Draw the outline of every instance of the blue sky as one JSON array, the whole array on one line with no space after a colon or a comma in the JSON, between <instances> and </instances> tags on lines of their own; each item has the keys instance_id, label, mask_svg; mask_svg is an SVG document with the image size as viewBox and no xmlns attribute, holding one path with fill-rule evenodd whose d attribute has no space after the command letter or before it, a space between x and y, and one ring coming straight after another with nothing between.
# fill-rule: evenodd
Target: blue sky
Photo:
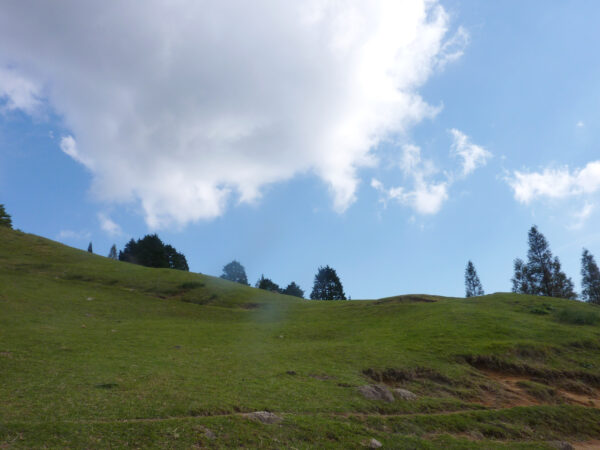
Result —
<instances>
[{"instance_id":1,"label":"blue sky","mask_svg":"<svg viewBox=\"0 0 600 450\"><path fill-rule=\"evenodd\" d=\"M126 241L153 232L185 254L191 270L218 276L223 265L235 258L243 263L252 284L263 274L283 286L294 280L309 294L317 267L328 264L335 268L351 298L375 298L408 292L464 296L464 268L471 258L487 293L510 290L513 258L525 256L527 229L536 223L578 287L581 248L600 254L599 204L600 196L600 61L596 56L600 30L595 23L600 7L593 2L457 2L369 2L362 5L313 1L300 6L264 1L203 6L149 2L142 15L134 1L83 6L75 2L34 6L8 2L0 6L0 196L17 228L84 249L92 241L95 252L105 256L114 242L121 249Z\"/></svg>"}]
</instances>

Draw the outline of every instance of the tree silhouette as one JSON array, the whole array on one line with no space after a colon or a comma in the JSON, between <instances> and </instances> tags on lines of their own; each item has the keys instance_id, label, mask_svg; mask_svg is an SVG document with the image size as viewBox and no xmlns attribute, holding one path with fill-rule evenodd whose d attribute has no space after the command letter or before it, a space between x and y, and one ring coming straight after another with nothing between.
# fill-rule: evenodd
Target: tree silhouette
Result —
<instances>
[{"instance_id":1,"label":"tree silhouette","mask_svg":"<svg viewBox=\"0 0 600 450\"><path fill-rule=\"evenodd\" d=\"M474 266L472 262L469 259L465 272L465 278L466 296L467 298L476 296L480 296L484 295L484 291Z\"/></svg>"},{"instance_id":2,"label":"tree silhouette","mask_svg":"<svg viewBox=\"0 0 600 450\"><path fill-rule=\"evenodd\" d=\"M12 220L10 215L6 212L4 204L0 204L0 226L4 226L10 228L12 228Z\"/></svg>"},{"instance_id":3,"label":"tree silhouette","mask_svg":"<svg viewBox=\"0 0 600 450\"><path fill-rule=\"evenodd\" d=\"M185 256L177 252L175 248L169 245L165 245L156 234L152 234L136 241L132 239L127 243L123 251L119 251L119 260L150 267L161 268L171 268L180 270L189 271L189 268Z\"/></svg>"},{"instance_id":4,"label":"tree silhouette","mask_svg":"<svg viewBox=\"0 0 600 450\"><path fill-rule=\"evenodd\" d=\"M281 291L278 285L268 278L265 278L264 275L261 275L261 278L256 282L255 287L261 289L273 292L280 293Z\"/></svg>"},{"instance_id":5,"label":"tree silhouette","mask_svg":"<svg viewBox=\"0 0 600 450\"><path fill-rule=\"evenodd\" d=\"M528 233L528 240L529 248L527 256L527 264L520 259L516 259L514 263L514 275L512 279L512 290L517 293L574 299L577 296L573 290L573 284L571 279L566 276L562 271L560 262L558 257L553 257L546 239L539 231L536 226L532 226Z\"/></svg>"},{"instance_id":6,"label":"tree silhouette","mask_svg":"<svg viewBox=\"0 0 600 450\"><path fill-rule=\"evenodd\" d=\"M332 300L346 300L346 297L344 293L342 284L335 270L328 266L323 267L319 267L317 274L315 276L313 289L310 296L311 299Z\"/></svg>"},{"instance_id":7,"label":"tree silhouette","mask_svg":"<svg viewBox=\"0 0 600 450\"><path fill-rule=\"evenodd\" d=\"M223 267L223 272L221 278L231 281L246 285L249 285L244 267L238 262L239 261L234 260Z\"/></svg>"},{"instance_id":8,"label":"tree silhouette","mask_svg":"<svg viewBox=\"0 0 600 450\"><path fill-rule=\"evenodd\" d=\"M113 244L110 249L108 256L108 258L116 260L118 258L117 253L116 245L114 244Z\"/></svg>"},{"instance_id":9,"label":"tree silhouette","mask_svg":"<svg viewBox=\"0 0 600 450\"><path fill-rule=\"evenodd\" d=\"M93 253L92 242L90 242L88 246L87 250L89 253Z\"/></svg>"},{"instance_id":10,"label":"tree silhouette","mask_svg":"<svg viewBox=\"0 0 600 450\"><path fill-rule=\"evenodd\" d=\"M294 296L301 298L304 298L304 292L295 282L291 282L282 292L282 294Z\"/></svg>"},{"instance_id":11,"label":"tree silhouette","mask_svg":"<svg viewBox=\"0 0 600 450\"><path fill-rule=\"evenodd\" d=\"M600 305L600 271L592 254L587 249L583 249L581 261L582 289L582 299L588 302Z\"/></svg>"}]
</instances>

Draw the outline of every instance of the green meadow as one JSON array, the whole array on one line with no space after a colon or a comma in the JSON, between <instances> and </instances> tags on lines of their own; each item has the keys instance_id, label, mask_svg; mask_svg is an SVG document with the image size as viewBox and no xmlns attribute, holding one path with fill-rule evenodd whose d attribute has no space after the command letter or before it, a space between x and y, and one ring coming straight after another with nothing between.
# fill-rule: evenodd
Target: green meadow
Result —
<instances>
[{"instance_id":1,"label":"green meadow","mask_svg":"<svg viewBox=\"0 0 600 450\"><path fill-rule=\"evenodd\" d=\"M386 448L564 448L568 445L592 445L600 439L600 307L575 301L501 293L468 299L410 295L363 301L309 301L243 286L210 276L167 269L151 269L94 255L36 236L1 227L0 232L0 448L151 448L357 448L381 445ZM388 393L392 398L367 398L359 388L372 385ZM415 395L407 400L394 389L404 389ZM256 411L269 411L271 420L262 420Z\"/></svg>"}]
</instances>

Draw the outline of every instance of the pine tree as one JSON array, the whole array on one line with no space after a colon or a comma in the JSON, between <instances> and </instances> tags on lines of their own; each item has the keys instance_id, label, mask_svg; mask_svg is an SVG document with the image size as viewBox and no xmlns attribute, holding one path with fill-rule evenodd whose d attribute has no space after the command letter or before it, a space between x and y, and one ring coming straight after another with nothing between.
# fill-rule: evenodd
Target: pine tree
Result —
<instances>
[{"instance_id":1,"label":"pine tree","mask_svg":"<svg viewBox=\"0 0 600 450\"><path fill-rule=\"evenodd\" d=\"M0 204L0 226L4 226L12 229L12 220L10 215L6 212L4 204Z\"/></svg>"},{"instance_id":2,"label":"pine tree","mask_svg":"<svg viewBox=\"0 0 600 450\"><path fill-rule=\"evenodd\" d=\"M569 299L576 299L577 295L574 291L574 285L571 279L567 277L565 273L561 269L561 265L558 257L555 257L553 261L552 274L552 297L564 298Z\"/></svg>"},{"instance_id":3,"label":"pine tree","mask_svg":"<svg viewBox=\"0 0 600 450\"><path fill-rule=\"evenodd\" d=\"M116 246L117 245L113 244L110 249L108 256L108 258L116 260L117 258L117 251Z\"/></svg>"},{"instance_id":4,"label":"pine tree","mask_svg":"<svg viewBox=\"0 0 600 450\"><path fill-rule=\"evenodd\" d=\"M282 291L281 290L278 285L268 278L265 278L264 275L261 275L261 278L256 282L255 287L260 289L267 290L273 292L279 293Z\"/></svg>"},{"instance_id":5,"label":"pine tree","mask_svg":"<svg viewBox=\"0 0 600 450\"><path fill-rule=\"evenodd\" d=\"M583 300L591 303L600 305L600 271L592 254L587 249L583 249L581 261L582 289L582 298Z\"/></svg>"},{"instance_id":6,"label":"pine tree","mask_svg":"<svg viewBox=\"0 0 600 450\"><path fill-rule=\"evenodd\" d=\"M346 298L342 284L335 270L328 266L323 267L319 267L318 271L315 277L313 289L310 296L311 299L332 300L346 300Z\"/></svg>"},{"instance_id":7,"label":"pine tree","mask_svg":"<svg viewBox=\"0 0 600 450\"><path fill-rule=\"evenodd\" d=\"M93 253L92 244L92 242L90 242L88 246L87 252L88 251L89 253Z\"/></svg>"},{"instance_id":8,"label":"pine tree","mask_svg":"<svg viewBox=\"0 0 600 450\"><path fill-rule=\"evenodd\" d=\"M575 299L576 295L573 289L573 282L562 270L558 257L553 257L546 239L539 231L535 225L528 231L528 241L529 247L526 264L520 259L514 260L514 275L511 281L513 285L512 290L516 293Z\"/></svg>"},{"instance_id":9,"label":"pine tree","mask_svg":"<svg viewBox=\"0 0 600 450\"><path fill-rule=\"evenodd\" d=\"M476 296L480 296L484 295L484 291L474 266L472 262L469 259L465 272L465 278L466 296L467 298Z\"/></svg>"},{"instance_id":10,"label":"pine tree","mask_svg":"<svg viewBox=\"0 0 600 450\"><path fill-rule=\"evenodd\" d=\"M234 260L223 267L223 272L221 278L231 281L246 285L249 285L244 267L238 262L239 261Z\"/></svg>"},{"instance_id":11,"label":"pine tree","mask_svg":"<svg viewBox=\"0 0 600 450\"><path fill-rule=\"evenodd\" d=\"M282 292L282 294L299 297L300 298L304 298L304 292L295 282L291 282Z\"/></svg>"}]
</instances>

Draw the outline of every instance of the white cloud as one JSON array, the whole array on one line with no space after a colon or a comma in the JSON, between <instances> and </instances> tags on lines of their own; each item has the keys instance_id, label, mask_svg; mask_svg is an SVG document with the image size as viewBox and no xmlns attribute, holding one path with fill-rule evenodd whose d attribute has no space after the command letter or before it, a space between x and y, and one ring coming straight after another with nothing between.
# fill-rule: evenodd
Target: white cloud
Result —
<instances>
[{"instance_id":1,"label":"white cloud","mask_svg":"<svg viewBox=\"0 0 600 450\"><path fill-rule=\"evenodd\" d=\"M122 230L120 226L112 220L106 214L102 213L98 213L97 217L100 223L101 229L111 236L117 236L122 234Z\"/></svg>"},{"instance_id":2,"label":"white cloud","mask_svg":"<svg viewBox=\"0 0 600 450\"><path fill-rule=\"evenodd\" d=\"M526 172L514 171L512 175L507 178L507 182L513 190L515 199L521 203L528 204L535 200L542 198L555 199L564 199L570 197L582 196L592 194L600 190L600 161L594 161L589 163L582 169L577 169L570 171L568 167L558 168L559 169L546 168L541 172Z\"/></svg>"},{"instance_id":3,"label":"white cloud","mask_svg":"<svg viewBox=\"0 0 600 450\"><path fill-rule=\"evenodd\" d=\"M39 85L23 74L11 67L2 67L0 64L0 110L14 110L19 109L31 114L35 113L41 104L40 98L41 94Z\"/></svg>"},{"instance_id":4,"label":"white cloud","mask_svg":"<svg viewBox=\"0 0 600 450\"><path fill-rule=\"evenodd\" d=\"M445 202L449 197L449 190L456 178L452 172L444 172L445 180L433 179L439 172L432 160L421 158L421 148L415 145L403 145L399 165L404 177L411 180L412 184L410 189L401 186L397 187L385 188L382 182L373 178L370 185L382 195L381 201L385 206L389 200L394 200L413 209L420 214L429 215L438 213ZM461 174L463 178L479 167L485 165L492 154L481 147L472 143L467 135L456 129L452 129L453 142L451 146L451 154L460 156L462 160Z\"/></svg>"},{"instance_id":5,"label":"white cloud","mask_svg":"<svg viewBox=\"0 0 600 450\"><path fill-rule=\"evenodd\" d=\"M462 176L465 176L469 174L479 167L485 165L488 159L492 157L491 153L480 146L472 143L469 137L462 132L456 129L451 129L450 132L453 137L453 143L451 149L453 154L462 158Z\"/></svg>"},{"instance_id":6,"label":"white cloud","mask_svg":"<svg viewBox=\"0 0 600 450\"><path fill-rule=\"evenodd\" d=\"M401 160L401 168L407 177L412 178L412 189L407 189L404 187L394 187L386 189L382 182L376 179L372 179L371 186L382 194L381 200L386 206L388 201L393 200L410 207L420 214L428 215L435 214L441 209L443 203L448 197L448 188L450 184L448 181L436 182L428 179L437 172L432 162L428 160L422 160L421 155L421 150L418 146L412 145L404 145Z\"/></svg>"},{"instance_id":7,"label":"white cloud","mask_svg":"<svg viewBox=\"0 0 600 450\"><path fill-rule=\"evenodd\" d=\"M585 125L583 121L578 121L576 125L577 128L583 128Z\"/></svg>"},{"instance_id":8,"label":"white cloud","mask_svg":"<svg viewBox=\"0 0 600 450\"><path fill-rule=\"evenodd\" d=\"M440 110L427 104L417 92L435 70L459 57L468 40L463 28L448 38L449 17L436 0L384 0L365 2L312 0L307 2L282 2L267 0L248 2L146 1L142 4L131 0L84 3L74 0L57 3L37 2L35 9L25 2L3 3L0 7L0 68L11 64L37 76L34 86L43 85L50 105L61 115L77 142L62 138L61 149L93 171L93 190L100 199L118 202L140 200L149 226L160 227L173 222L180 224L221 215L233 196L246 203L257 200L264 185L288 179L301 172L313 171L330 186L335 209L342 212L355 200L359 168L377 164L373 151L381 141L404 131ZM32 87L20 90L28 94L9 97L27 111L40 93Z\"/></svg>"}]
</instances>

